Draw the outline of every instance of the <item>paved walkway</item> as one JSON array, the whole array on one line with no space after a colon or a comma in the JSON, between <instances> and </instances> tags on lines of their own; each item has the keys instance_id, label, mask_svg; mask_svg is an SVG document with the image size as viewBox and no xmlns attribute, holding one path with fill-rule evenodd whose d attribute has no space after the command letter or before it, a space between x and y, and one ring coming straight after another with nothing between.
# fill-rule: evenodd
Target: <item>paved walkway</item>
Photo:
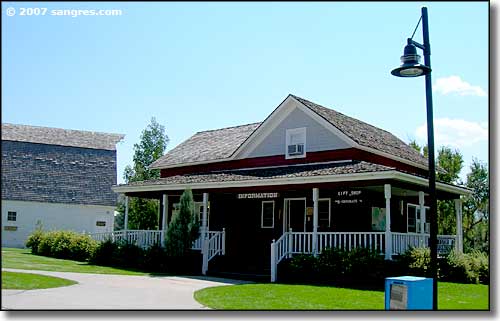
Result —
<instances>
[{"instance_id":1,"label":"paved walkway","mask_svg":"<svg viewBox=\"0 0 500 321\"><path fill-rule=\"evenodd\" d=\"M193 298L193 294L197 290L208 287L224 285L248 283L249 282L228 279L208 277L134 276L95 274L64 272L55 272L27 270L3 269L4 271L25 272L60 277L76 281L78 284L59 288L32 290L2 290L2 309L42 310L46 309L57 310L76 309L80 310L109 309L147 309L151 310L188 309L207 309Z\"/></svg>"}]
</instances>

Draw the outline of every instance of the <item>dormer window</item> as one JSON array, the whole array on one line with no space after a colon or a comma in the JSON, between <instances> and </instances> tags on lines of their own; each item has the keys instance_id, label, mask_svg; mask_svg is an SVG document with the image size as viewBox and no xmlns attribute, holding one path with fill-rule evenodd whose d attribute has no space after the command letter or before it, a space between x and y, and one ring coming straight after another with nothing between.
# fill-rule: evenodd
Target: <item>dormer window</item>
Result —
<instances>
[{"instance_id":1,"label":"dormer window","mask_svg":"<svg viewBox=\"0 0 500 321\"><path fill-rule=\"evenodd\" d=\"M285 151L286 159L298 158L302 158L306 156L306 126L301 128L287 129L286 132L286 142Z\"/></svg>"}]
</instances>

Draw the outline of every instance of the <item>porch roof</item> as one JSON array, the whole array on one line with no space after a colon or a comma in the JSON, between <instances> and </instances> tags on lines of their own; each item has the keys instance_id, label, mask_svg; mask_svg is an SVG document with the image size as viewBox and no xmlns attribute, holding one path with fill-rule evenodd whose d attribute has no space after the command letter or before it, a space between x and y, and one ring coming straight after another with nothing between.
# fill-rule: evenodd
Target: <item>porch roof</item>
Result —
<instances>
[{"instance_id":1,"label":"porch roof","mask_svg":"<svg viewBox=\"0 0 500 321\"><path fill-rule=\"evenodd\" d=\"M186 188L203 189L283 185L338 182L395 179L418 185L427 186L428 179L399 171L392 167L361 161L342 161L336 162L310 164L304 165L228 170L205 173L197 173L187 174L117 185L113 187L114 192L125 193L170 190L182 190ZM457 194L470 194L469 190L462 187L438 182L436 187L440 190Z\"/></svg>"}]
</instances>

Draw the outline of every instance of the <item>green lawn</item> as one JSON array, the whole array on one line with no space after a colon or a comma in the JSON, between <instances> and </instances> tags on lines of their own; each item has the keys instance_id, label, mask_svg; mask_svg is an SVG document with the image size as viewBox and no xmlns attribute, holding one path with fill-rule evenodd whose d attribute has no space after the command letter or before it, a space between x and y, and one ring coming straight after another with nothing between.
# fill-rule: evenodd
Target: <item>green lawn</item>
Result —
<instances>
[{"instance_id":1,"label":"green lawn","mask_svg":"<svg viewBox=\"0 0 500 321\"><path fill-rule=\"evenodd\" d=\"M371 291L319 286L274 284L243 284L245 285L222 286L203 289L195 292L194 298L203 305L216 309L237 310L384 310L384 291ZM488 310L488 286L479 285L458 284L439 282L438 308L444 310Z\"/></svg>"},{"instance_id":2,"label":"green lawn","mask_svg":"<svg viewBox=\"0 0 500 321\"><path fill-rule=\"evenodd\" d=\"M149 275L149 273L128 270L116 268L92 265L83 262L68 260L64 260L40 256L31 254L31 249L2 248L2 268L6 268L32 270L52 271L85 273L108 274L131 275Z\"/></svg>"},{"instance_id":3,"label":"green lawn","mask_svg":"<svg viewBox=\"0 0 500 321\"><path fill-rule=\"evenodd\" d=\"M59 287L67 286L77 284L77 282L61 278L42 275L27 273L23 273L2 271L2 289L19 289L26 290L39 289L43 289Z\"/></svg>"}]
</instances>

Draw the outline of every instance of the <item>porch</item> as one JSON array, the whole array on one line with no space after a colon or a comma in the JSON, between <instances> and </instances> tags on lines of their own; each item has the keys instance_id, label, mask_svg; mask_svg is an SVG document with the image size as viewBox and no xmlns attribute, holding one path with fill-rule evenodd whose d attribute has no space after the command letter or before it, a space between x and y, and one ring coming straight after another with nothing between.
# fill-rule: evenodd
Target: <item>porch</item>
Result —
<instances>
[{"instance_id":1,"label":"porch","mask_svg":"<svg viewBox=\"0 0 500 321\"><path fill-rule=\"evenodd\" d=\"M318 254L328 246L348 250L360 247L370 248L389 259L404 252L411 247L426 247L429 243L429 216L436 214L428 209L428 184L425 178L362 162L338 162L322 164L228 171L209 174L202 173L182 175L115 187L114 191L125 194L125 230L127 226L129 197L141 197L159 200L159 232L148 232L153 236L141 238L161 243L172 217L177 214L180 197L185 188L192 188L196 212L201 220L200 238L192 245L204 255L202 273L207 273L209 262L218 257L211 266L214 271L217 267L222 272L270 275L273 282L277 279L277 266L282 259L300 253ZM438 182L437 187L438 200L455 200L456 224L457 235L439 236L440 252L454 247L460 252L462 248L462 227L461 196L468 193L467 189ZM221 233L220 242L210 233Z\"/></svg>"},{"instance_id":2,"label":"porch","mask_svg":"<svg viewBox=\"0 0 500 321\"><path fill-rule=\"evenodd\" d=\"M385 232L318 232L314 243L315 234L311 232L294 232L290 230L282 235L278 240L271 243L270 261L271 265L271 281L275 282L277 275L277 265L285 258L290 258L295 254L318 254L327 248L335 248L348 251L358 248L366 248L390 258L402 254L411 248L428 247L429 234L405 233L392 233L391 238L392 251L387 255L388 247L385 241ZM89 234L94 239L101 242L107 240L115 242L125 242L146 248L157 245L164 246L164 237L167 230L123 230L110 232ZM202 273L206 274L208 270L208 263L218 255L225 255L226 240L225 229L221 231L208 231L204 243L201 236L192 244L192 249L201 251L203 259ZM438 235L438 255L447 255L457 244L455 235Z\"/></svg>"}]
</instances>

